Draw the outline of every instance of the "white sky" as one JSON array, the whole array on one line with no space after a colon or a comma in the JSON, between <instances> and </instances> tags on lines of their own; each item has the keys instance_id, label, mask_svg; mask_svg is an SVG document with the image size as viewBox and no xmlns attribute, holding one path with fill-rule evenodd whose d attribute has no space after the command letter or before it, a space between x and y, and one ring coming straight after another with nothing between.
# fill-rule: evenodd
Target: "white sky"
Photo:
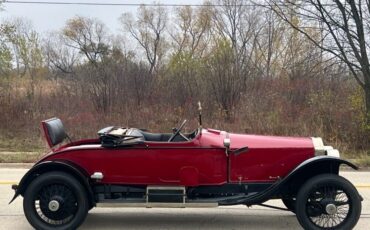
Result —
<instances>
[{"instance_id":1,"label":"white sky","mask_svg":"<svg viewBox=\"0 0 370 230\"><path fill-rule=\"evenodd\" d=\"M120 26L118 20L122 13L127 12L136 13L137 7L133 6L95 6L73 5L51 5L29 4L17 4L3 3L3 11L0 11L0 21L12 17L23 17L29 19L32 23L35 29L39 32L55 31L63 27L67 19L71 18L77 15L97 18L106 24L111 32L116 33L120 31ZM41 1L70 2L94 2L125 3L136 3L143 4L153 3L153 0L91 0L92 1L86 0L38 0ZM202 0L162 0L158 2L164 4L166 3L177 4L197 4L202 2Z\"/></svg>"}]
</instances>

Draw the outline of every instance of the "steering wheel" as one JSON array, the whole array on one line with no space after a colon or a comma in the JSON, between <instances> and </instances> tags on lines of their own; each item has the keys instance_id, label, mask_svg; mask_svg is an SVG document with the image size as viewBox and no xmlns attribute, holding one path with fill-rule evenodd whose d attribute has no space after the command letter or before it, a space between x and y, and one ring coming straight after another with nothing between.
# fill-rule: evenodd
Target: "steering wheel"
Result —
<instances>
[{"instance_id":1,"label":"steering wheel","mask_svg":"<svg viewBox=\"0 0 370 230\"><path fill-rule=\"evenodd\" d=\"M187 122L186 118L179 127L179 128L176 129L176 130L169 139L168 142L172 142L176 136L180 134L181 136L187 140L190 140L180 133L180 132L183 128Z\"/></svg>"}]
</instances>

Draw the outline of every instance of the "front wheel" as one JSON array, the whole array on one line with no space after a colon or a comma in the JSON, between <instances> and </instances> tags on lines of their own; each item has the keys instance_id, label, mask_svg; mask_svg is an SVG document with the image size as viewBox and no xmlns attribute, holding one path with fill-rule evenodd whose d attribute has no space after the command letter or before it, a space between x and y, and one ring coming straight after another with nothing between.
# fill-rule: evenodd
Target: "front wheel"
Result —
<instances>
[{"instance_id":1,"label":"front wheel","mask_svg":"<svg viewBox=\"0 0 370 230\"><path fill-rule=\"evenodd\" d=\"M290 211L294 213L295 213L296 199L294 198L283 198L282 201L286 208Z\"/></svg>"},{"instance_id":2,"label":"front wheel","mask_svg":"<svg viewBox=\"0 0 370 230\"><path fill-rule=\"evenodd\" d=\"M352 229L358 222L361 212L361 199L355 187L346 179L337 175L329 174L325 174L316 176L307 181L300 189L297 196L296 205L296 212L297 218L302 227L309 230L334 229Z\"/></svg>"},{"instance_id":3,"label":"front wheel","mask_svg":"<svg viewBox=\"0 0 370 230\"><path fill-rule=\"evenodd\" d=\"M36 229L48 230L51 229L65 230L70 229L76 229L84 220L87 214L89 205L85 190L81 184L76 179L70 175L62 172L50 172L41 175L32 181L26 190L24 195L23 206L25 215L30 224Z\"/></svg>"}]
</instances>

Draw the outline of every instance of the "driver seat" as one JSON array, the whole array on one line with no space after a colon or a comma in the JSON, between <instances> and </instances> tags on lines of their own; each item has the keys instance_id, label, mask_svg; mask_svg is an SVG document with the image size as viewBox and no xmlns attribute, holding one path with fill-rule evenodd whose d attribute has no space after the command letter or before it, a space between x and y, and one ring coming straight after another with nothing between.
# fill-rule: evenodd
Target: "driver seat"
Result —
<instances>
[{"instance_id":1,"label":"driver seat","mask_svg":"<svg viewBox=\"0 0 370 230\"><path fill-rule=\"evenodd\" d=\"M160 142L168 142L168 141L172 135L171 133L153 133L147 132L140 130L141 133L144 137L145 141ZM186 140L180 136L176 136L174 140L172 141L177 142L181 142Z\"/></svg>"},{"instance_id":2,"label":"driver seat","mask_svg":"<svg viewBox=\"0 0 370 230\"><path fill-rule=\"evenodd\" d=\"M140 131L146 141L163 142L168 141L169 137L166 140L163 134L159 133L153 133L142 131Z\"/></svg>"}]
</instances>

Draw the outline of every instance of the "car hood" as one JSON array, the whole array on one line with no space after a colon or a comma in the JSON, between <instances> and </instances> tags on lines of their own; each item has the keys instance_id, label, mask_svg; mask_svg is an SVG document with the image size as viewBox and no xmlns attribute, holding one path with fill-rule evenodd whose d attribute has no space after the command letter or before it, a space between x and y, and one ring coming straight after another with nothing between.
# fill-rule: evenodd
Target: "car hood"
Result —
<instances>
[{"instance_id":1,"label":"car hood","mask_svg":"<svg viewBox=\"0 0 370 230\"><path fill-rule=\"evenodd\" d=\"M231 141L231 148L236 149L244 147L253 148L306 148L310 148L314 149L312 138L306 137L290 137L272 136L252 135L248 135L229 133L229 137Z\"/></svg>"},{"instance_id":2,"label":"car hood","mask_svg":"<svg viewBox=\"0 0 370 230\"><path fill-rule=\"evenodd\" d=\"M244 147L248 147L249 149L270 148L282 149L283 148L295 148L314 149L315 147L313 141L311 137L294 137L272 136L255 135L245 134L230 133L223 131L211 129L205 129L202 133L203 145L210 145L214 147L219 147L223 148L223 141L225 138L229 138L231 143L230 148L232 149L236 149Z\"/></svg>"}]
</instances>

